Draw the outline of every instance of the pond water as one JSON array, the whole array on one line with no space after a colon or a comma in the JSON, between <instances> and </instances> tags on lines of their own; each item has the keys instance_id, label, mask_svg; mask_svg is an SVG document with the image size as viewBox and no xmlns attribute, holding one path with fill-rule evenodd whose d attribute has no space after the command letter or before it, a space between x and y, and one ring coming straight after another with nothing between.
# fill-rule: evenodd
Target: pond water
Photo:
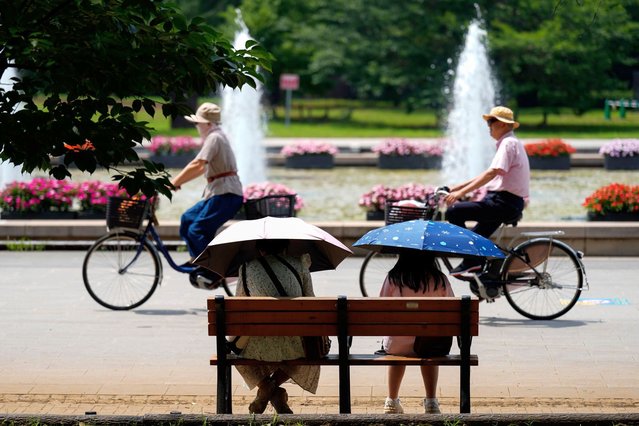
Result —
<instances>
[{"instance_id":1,"label":"pond water","mask_svg":"<svg viewBox=\"0 0 639 426\"><path fill-rule=\"evenodd\" d=\"M297 215L303 219L313 221L348 221L365 219L365 212L358 204L360 196L377 184L383 184L395 186L413 182L438 186L444 184L439 171L427 170L382 170L375 167L337 167L329 170L301 169L288 169L280 167L275 167L267 169L267 179L271 182L283 184L294 190L303 198L305 206ZM586 212L581 205L586 197L598 188L614 182L637 185L639 171L608 171L602 168L573 168L569 171L549 171L533 170L531 180L531 201L524 213L524 221L545 221L586 220ZM175 193L172 202L162 198L158 212L159 219L177 220L183 211L200 199L204 185L203 180L198 179L183 186L182 190ZM91 175L74 174L74 181L95 180L110 181L108 175L102 170ZM177 174L178 170L171 169L171 174Z\"/></svg>"}]
</instances>

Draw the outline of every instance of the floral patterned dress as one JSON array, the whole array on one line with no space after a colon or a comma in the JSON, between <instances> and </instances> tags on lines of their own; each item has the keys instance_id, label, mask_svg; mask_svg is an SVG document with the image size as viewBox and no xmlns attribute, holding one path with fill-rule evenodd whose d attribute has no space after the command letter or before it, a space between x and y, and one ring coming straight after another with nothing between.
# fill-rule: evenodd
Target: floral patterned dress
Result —
<instances>
[{"instance_id":1,"label":"floral patterned dress","mask_svg":"<svg viewBox=\"0 0 639 426\"><path fill-rule=\"evenodd\" d=\"M269 361L277 361L301 358L305 356L301 337L277 336L270 337L262 336L252 336L240 356L245 358ZM241 366L235 366L249 388L253 389L258 383L278 369L283 371L297 384L303 389L312 393L316 393L320 371L320 366ZM309 255L305 254L300 258L285 255L281 256L297 270L302 282L302 287L292 272L274 256L268 256L264 258L269 264L280 281L287 294L291 297L299 297L303 296L314 297L309 269L311 262ZM275 297L280 296L275 286L266 271L256 259L241 267L246 269L246 284L250 296ZM236 296L246 296L241 272L236 288Z\"/></svg>"}]
</instances>

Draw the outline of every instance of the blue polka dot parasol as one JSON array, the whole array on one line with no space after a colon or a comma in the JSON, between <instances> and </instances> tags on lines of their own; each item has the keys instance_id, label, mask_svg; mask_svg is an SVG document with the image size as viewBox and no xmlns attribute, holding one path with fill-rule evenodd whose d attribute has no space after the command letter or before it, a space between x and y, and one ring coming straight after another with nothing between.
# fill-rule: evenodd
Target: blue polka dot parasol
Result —
<instances>
[{"instance_id":1,"label":"blue polka dot parasol","mask_svg":"<svg viewBox=\"0 0 639 426\"><path fill-rule=\"evenodd\" d=\"M467 229L445 222L417 219L388 225L371 230L352 245L375 251L397 252L401 249L412 249L432 252L442 256L450 255L462 257L502 258L506 255L490 240Z\"/></svg>"}]
</instances>

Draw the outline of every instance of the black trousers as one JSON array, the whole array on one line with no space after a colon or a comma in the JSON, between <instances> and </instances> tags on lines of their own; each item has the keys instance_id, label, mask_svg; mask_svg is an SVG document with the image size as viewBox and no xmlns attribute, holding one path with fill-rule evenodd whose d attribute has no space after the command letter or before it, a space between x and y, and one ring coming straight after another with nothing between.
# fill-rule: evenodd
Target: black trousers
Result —
<instances>
[{"instance_id":1,"label":"black trousers","mask_svg":"<svg viewBox=\"0 0 639 426\"><path fill-rule=\"evenodd\" d=\"M488 238L497 230L502 223L517 218L523 210L524 206L524 202L523 198L506 191L498 191L494 192L488 192L484 199L475 202L467 201L458 202L449 207L446 213L446 221L465 228L465 221L476 221L477 223L471 230L478 234Z\"/></svg>"}]
</instances>

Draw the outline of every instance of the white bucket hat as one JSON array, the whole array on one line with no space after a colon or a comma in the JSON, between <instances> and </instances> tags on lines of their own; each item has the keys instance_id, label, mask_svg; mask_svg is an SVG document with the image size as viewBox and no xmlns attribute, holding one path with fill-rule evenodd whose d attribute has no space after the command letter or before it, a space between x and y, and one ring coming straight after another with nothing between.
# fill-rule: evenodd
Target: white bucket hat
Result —
<instances>
[{"instance_id":1,"label":"white bucket hat","mask_svg":"<svg viewBox=\"0 0 639 426\"><path fill-rule=\"evenodd\" d=\"M184 116L185 119L193 123L219 123L221 120L221 109L218 105L211 103L206 102L200 105L195 114L192 114L188 116Z\"/></svg>"}]
</instances>

